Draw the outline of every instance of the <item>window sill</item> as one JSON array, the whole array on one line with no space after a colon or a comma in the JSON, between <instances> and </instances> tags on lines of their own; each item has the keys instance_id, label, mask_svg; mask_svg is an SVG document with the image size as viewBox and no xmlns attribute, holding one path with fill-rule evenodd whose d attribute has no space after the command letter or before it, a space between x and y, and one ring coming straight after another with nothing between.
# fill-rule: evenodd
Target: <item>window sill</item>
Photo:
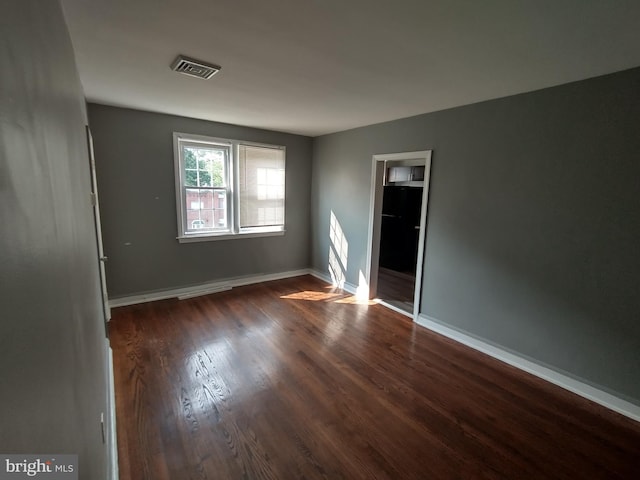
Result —
<instances>
[{"instance_id":1,"label":"window sill","mask_svg":"<svg viewBox=\"0 0 640 480\"><path fill-rule=\"evenodd\" d=\"M178 243L187 243L211 241L228 240L250 238L284 236L286 230L282 229L280 230L256 231L250 231L239 233L231 233L196 235L183 236L177 237Z\"/></svg>"}]
</instances>

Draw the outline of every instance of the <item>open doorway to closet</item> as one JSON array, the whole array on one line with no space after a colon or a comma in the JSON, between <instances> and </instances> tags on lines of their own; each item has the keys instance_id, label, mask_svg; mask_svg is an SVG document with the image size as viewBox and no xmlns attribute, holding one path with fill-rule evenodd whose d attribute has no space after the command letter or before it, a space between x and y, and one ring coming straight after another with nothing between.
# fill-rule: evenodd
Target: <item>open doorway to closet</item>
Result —
<instances>
[{"instance_id":1,"label":"open doorway to closet","mask_svg":"<svg viewBox=\"0 0 640 480\"><path fill-rule=\"evenodd\" d=\"M431 154L431 151L420 151L378 155L374 155L371 194L369 241L369 275L370 297L378 299L387 306L416 319L420 311L420 298L426 228L426 220Z\"/></svg>"}]
</instances>

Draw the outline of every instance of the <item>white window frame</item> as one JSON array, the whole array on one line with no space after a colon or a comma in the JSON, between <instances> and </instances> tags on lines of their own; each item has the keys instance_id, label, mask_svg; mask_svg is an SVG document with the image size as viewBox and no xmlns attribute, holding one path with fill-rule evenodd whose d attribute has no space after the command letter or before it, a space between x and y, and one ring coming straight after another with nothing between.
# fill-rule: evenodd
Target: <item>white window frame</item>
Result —
<instances>
[{"instance_id":1,"label":"white window frame","mask_svg":"<svg viewBox=\"0 0 640 480\"><path fill-rule=\"evenodd\" d=\"M274 236L280 236L285 234L286 212L286 146L260 143L247 141L173 132L175 181L178 241L182 243ZM192 143L200 143L204 145L221 146L229 147L227 199L227 207L228 229L222 232L211 231L201 232L186 232L186 199L183 192L184 184L184 170L182 164L180 148L181 142ZM282 151L284 155L285 171L285 190L283 224L281 225L262 227L240 228L240 204L239 171L240 166L239 155L239 149L241 145L276 149Z\"/></svg>"}]
</instances>

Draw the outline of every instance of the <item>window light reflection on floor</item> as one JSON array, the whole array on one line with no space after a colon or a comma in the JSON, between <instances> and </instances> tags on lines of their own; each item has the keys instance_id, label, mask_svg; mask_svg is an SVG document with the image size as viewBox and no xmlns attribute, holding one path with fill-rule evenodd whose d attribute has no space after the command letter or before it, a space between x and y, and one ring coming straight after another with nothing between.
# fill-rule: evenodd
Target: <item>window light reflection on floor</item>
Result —
<instances>
[{"instance_id":1,"label":"window light reflection on floor","mask_svg":"<svg viewBox=\"0 0 640 480\"><path fill-rule=\"evenodd\" d=\"M319 301L328 301L335 300L339 297L344 297L346 294L338 293L325 292L311 291L302 291L282 296L279 298L296 300Z\"/></svg>"},{"instance_id":2,"label":"window light reflection on floor","mask_svg":"<svg viewBox=\"0 0 640 480\"><path fill-rule=\"evenodd\" d=\"M367 298L361 299L356 295L352 295L348 293L340 291L327 292L306 290L281 296L282 299L295 300L333 302L343 304L366 305L374 305L376 302L366 299ZM332 289L335 287L326 287Z\"/></svg>"}]
</instances>

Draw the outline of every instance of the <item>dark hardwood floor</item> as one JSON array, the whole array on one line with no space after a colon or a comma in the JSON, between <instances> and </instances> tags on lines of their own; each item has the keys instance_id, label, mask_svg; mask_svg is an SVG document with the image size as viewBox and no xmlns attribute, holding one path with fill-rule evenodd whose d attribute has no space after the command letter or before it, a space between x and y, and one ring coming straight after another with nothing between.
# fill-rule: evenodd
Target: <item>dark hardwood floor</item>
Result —
<instances>
[{"instance_id":1,"label":"dark hardwood floor","mask_svg":"<svg viewBox=\"0 0 640 480\"><path fill-rule=\"evenodd\" d=\"M357 304L354 299L309 276L238 288L184 301L171 300L114 309L110 336L114 352L120 478L124 480L161 479L497 479L640 479L640 424L418 326L405 317L378 305Z\"/></svg>"},{"instance_id":2,"label":"dark hardwood floor","mask_svg":"<svg viewBox=\"0 0 640 480\"><path fill-rule=\"evenodd\" d=\"M413 311L413 305L415 285L415 275L408 273L399 272L379 266L377 292L377 297L382 300L406 311L412 313Z\"/></svg>"}]
</instances>

